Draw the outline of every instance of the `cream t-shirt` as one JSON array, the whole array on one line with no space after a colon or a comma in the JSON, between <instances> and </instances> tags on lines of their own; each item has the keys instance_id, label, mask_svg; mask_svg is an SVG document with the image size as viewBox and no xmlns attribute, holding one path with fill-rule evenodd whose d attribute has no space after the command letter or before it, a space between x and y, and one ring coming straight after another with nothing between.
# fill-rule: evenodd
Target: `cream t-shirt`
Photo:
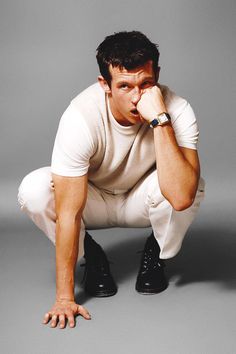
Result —
<instances>
[{"instance_id":1,"label":"cream t-shirt","mask_svg":"<svg viewBox=\"0 0 236 354\"><path fill-rule=\"evenodd\" d=\"M88 180L99 188L114 194L124 193L130 189L147 173L155 168L155 155L153 135L153 131L148 124L138 123L132 126L122 126L116 121L111 112L107 96L97 82L86 89L72 100L69 106L64 113L60 121L53 149L51 171L56 174L63 176L81 176L88 173ZM190 104L184 99L178 96L166 86L160 86L176 137L179 146L193 149L197 149L197 142L199 133L195 116Z\"/></svg>"}]
</instances>

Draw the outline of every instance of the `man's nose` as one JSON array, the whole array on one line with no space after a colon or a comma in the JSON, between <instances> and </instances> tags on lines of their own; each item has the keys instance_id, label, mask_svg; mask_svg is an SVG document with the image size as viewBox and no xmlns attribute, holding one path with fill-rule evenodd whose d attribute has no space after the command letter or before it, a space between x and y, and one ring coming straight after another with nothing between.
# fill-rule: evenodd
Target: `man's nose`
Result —
<instances>
[{"instance_id":1,"label":"man's nose","mask_svg":"<svg viewBox=\"0 0 236 354\"><path fill-rule=\"evenodd\" d=\"M135 89L137 90L134 90L131 101L132 101L133 104L137 104L139 101L141 97L142 92L141 91L140 89Z\"/></svg>"}]
</instances>

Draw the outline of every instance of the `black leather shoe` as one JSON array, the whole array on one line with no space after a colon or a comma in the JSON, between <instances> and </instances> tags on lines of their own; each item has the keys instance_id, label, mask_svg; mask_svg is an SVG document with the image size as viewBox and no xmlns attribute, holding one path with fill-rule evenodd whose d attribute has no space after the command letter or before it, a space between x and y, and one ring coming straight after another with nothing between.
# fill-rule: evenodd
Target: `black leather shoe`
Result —
<instances>
[{"instance_id":1,"label":"black leather shoe","mask_svg":"<svg viewBox=\"0 0 236 354\"><path fill-rule=\"evenodd\" d=\"M84 256L86 263L85 262L84 284L84 288L87 293L92 296L99 297L106 297L115 295L117 291L117 287L110 272L109 262L108 261L106 255L101 246L94 241L90 235L86 232L84 243L84 249L85 253Z\"/></svg>"},{"instance_id":2,"label":"black leather shoe","mask_svg":"<svg viewBox=\"0 0 236 354\"><path fill-rule=\"evenodd\" d=\"M152 233L148 238L145 244L141 261L139 272L137 278L135 287L138 292L142 294L155 294L159 293L163 291L168 287L168 283L165 276L164 271L164 261L159 259L160 249L157 241Z\"/></svg>"}]
</instances>

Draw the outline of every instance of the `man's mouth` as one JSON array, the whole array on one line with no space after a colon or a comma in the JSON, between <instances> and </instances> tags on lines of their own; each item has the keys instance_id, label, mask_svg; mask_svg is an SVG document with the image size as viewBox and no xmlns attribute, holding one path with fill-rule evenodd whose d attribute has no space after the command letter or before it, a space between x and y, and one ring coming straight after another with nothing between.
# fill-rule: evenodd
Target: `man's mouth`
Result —
<instances>
[{"instance_id":1,"label":"man's mouth","mask_svg":"<svg viewBox=\"0 0 236 354\"><path fill-rule=\"evenodd\" d=\"M137 109L132 109L131 112L133 115L139 115L139 113Z\"/></svg>"}]
</instances>

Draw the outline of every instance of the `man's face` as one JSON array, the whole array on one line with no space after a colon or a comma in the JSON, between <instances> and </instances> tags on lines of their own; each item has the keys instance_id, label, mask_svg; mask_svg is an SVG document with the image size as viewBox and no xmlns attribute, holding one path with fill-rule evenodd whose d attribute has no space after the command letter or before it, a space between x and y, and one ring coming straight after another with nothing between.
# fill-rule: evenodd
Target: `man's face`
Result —
<instances>
[{"instance_id":1,"label":"man's face","mask_svg":"<svg viewBox=\"0 0 236 354\"><path fill-rule=\"evenodd\" d=\"M123 68L109 66L111 67L109 68L112 78L110 87L105 83L104 89L108 94L110 106L113 115L118 122L122 125L132 125L143 121L138 112L136 108L137 104L139 101L144 90L156 85L156 78L158 75L153 73L153 68L152 61L147 61L143 66L130 70Z\"/></svg>"}]
</instances>

